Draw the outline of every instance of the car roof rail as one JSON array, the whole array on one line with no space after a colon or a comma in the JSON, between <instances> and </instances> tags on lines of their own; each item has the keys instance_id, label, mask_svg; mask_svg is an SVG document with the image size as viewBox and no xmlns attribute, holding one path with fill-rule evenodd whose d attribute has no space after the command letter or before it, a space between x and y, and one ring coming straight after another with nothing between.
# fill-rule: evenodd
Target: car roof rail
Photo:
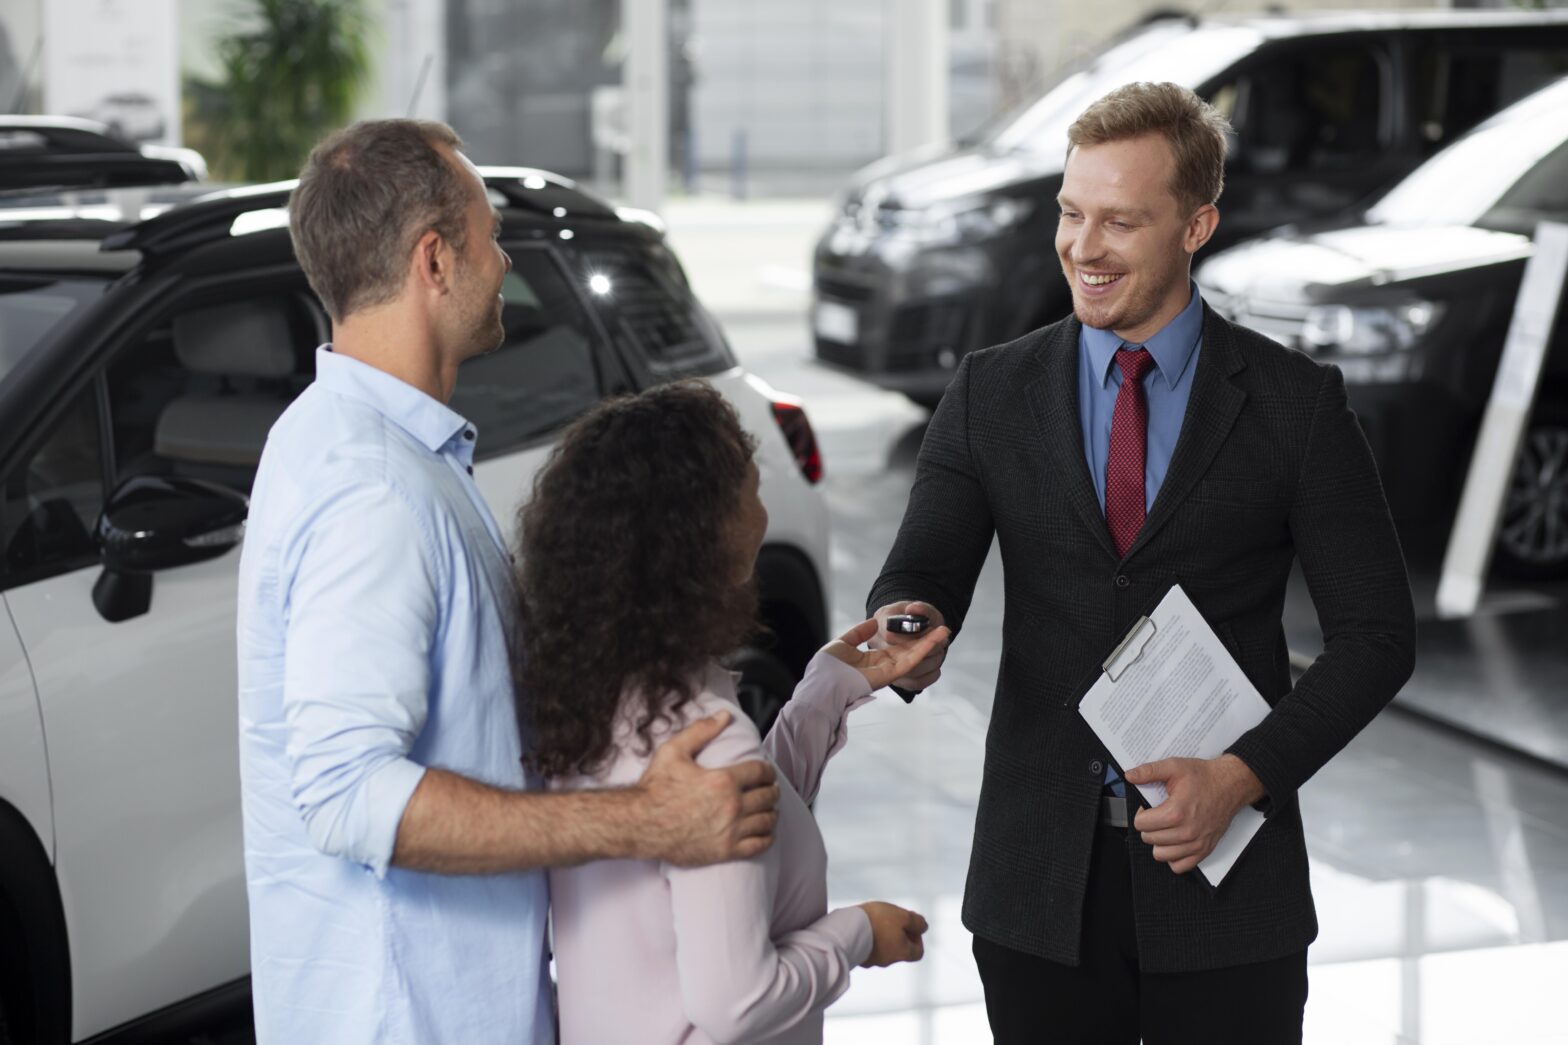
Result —
<instances>
[{"instance_id":1,"label":"car roof rail","mask_svg":"<svg viewBox=\"0 0 1568 1045\"><path fill-rule=\"evenodd\" d=\"M112 135L106 125L90 120L72 117L2 114L0 118L0 156L10 152L25 152L35 155L40 151L51 153L120 153L140 155L139 146Z\"/></svg>"},{"instance_id":2,"label":"car roof rail","mask_svg":"<svg viewBox=\"0 0 1568 1045\"><path fill-rule=\"evenodd\" d=\"M520 167L484 166L478 169L487 187L497 192L513 207L555 217L571 216L616 219L617 215L613 207L580 187L570 179L544 170Z\"/></svg>"},{"instance_id":3,"label":"car roof rail","mask_svg":"<svg viewBox=\"0 0 1568 1045\"><path fill-rule=\"evenodd\" d=\"M103 123L71 117L0 115L0 193L50 188L97 189L183 183L203 178L206 163L193 151L138 145L114 137Z\"/></svg>"},{"instance_id":4,"label":"car roof rail","mask_svg":"<svg viewBox=\"0 0 1568 1045\"><path fill-rule=\"evenodd\" d=\"M150 255L167 254L228 236L239 216L254 212L286 209L297 179L218 191L173 207L149 219L111 233L101 241L101 251L137 250ZM615 209L562 176L538 169L514 167L481 167L480 172L488 188L500 194L510 207L556 218L568 217L620 220Z\"/></svg>"},{"instance_id":5,"label":"car roof rail","mask_svg":"<svg viewBox=\"0 0 1568 1045\"><path fill-rule=\"evenodd\" d=\"M101 240L100 251L136 250L149 255L167 254L228 236L237 217L254 212L285 209L297 181L290 180L223 190L201 196L190 202L174 206L151 218L115 231Z\"/></svg>"}]
</instances>

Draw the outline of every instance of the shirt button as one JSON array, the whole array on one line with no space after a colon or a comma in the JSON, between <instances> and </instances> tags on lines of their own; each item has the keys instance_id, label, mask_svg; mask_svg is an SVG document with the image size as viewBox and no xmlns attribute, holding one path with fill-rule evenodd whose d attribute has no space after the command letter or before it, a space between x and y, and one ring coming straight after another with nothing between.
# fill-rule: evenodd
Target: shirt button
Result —
<instances>
[{"instance_id":1,"label":"shirt button","mask_svg":"<svg viewBox=\"0 0 1568 1045\"><path fill-rule=\"evenodd\" d=\"M1126 575L1116 575L1115 582L1115 586L1120 589L1125 589L1131 586L1131 579Z\"/></svg>"},{"instance_id":2,"label":"shirt button","mask_svg":"<svg viewBox=\"0 0 1568 1045\"><path fill-rule=\"evenodd\" d=\"M1104 766L1102 762L1096 759L1089 762L1089 770L1092 776L1099 778L1104 776Z\"/></svg>"},{"instance_id":3,"label":"shirt button","mask_svg":"<svg viewBox=\"0 0 1568 1045\"><path fill-rule=\"evenodd\" d=\"M476 439L476 434L474 430L469 429L465 429L463 433L464 440L473 441Z\"/></svg>"},{"instance_id":4,"label":"shirt button","mask_svg":"<svg viewBox=\"0 0 1568 1045\"><path fill-rule=\"evenodd\" d=\"M467 475L468 473L471 477L474 473L474 468L470 465L466 467Z\"/></svg>"}]
</instances>

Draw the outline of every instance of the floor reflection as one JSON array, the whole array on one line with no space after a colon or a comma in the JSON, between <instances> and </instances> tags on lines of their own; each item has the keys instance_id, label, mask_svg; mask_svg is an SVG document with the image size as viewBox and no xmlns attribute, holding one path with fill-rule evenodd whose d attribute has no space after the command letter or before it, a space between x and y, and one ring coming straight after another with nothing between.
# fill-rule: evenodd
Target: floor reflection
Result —
<instances>
[{"instance_id":1,"label":"floor reflection","mask_svg":"<svg viewBox=\"0 0 1568 1045\"><path fill-rule=\"evenodd\" d=\"M1393 711L1378 719L1301 792L1322 933L1310 954L1313 969L1305 1039L1314 1045L1483 1045L1568 1042L1560 997L1568 970L1568 779ZM829 1012L828 1042L943 1045L989 1041L981 994L959 913L982 756L985 715L963 691L962 673L907 706L895 698L881 698L852 717L850 744L830 768L817 808L832 858L830 884L836 904L883 898L922 910L932 923L927 960L920 964L858 973L852 990Z\"/></svg>"}]
</instances>

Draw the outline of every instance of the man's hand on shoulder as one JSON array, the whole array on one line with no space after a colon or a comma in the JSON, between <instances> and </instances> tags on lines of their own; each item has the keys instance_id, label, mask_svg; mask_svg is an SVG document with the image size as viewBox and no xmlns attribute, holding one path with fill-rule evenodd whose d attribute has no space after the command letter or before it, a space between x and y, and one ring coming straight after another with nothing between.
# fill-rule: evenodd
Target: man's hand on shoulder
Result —
<instances>
[{"instance_id":1,"label":"man's hand on shoulder","mask_svg":"<svg viewBox=\"0 0 1568 1045\"><path fill-rule=\"evenodd\" d=\"M1152 846L1155 860L1168 864L1174 873L1181 874L1192 869L1213 851L1239 810L1264 798L1265 792L1253 771L1237 756L1228 753L1216 759L1173 758L1160 760L1136 767L1124 775L1131 784L1164 783L1168 798L1158 806L1138 811L1133 823L1145 843Z\"/></svg>"},{"instance_id":2,"label":"man's hand on shoulder","mask_svg":"<svg viewBox=\"0 0 1568 1045\"><path fill-rule=\"evenodd\" d=\"M779 794L773 766L764 761L751 761L711 770L696 765L695 756L730 724L730 713L723 712L690 724L657 749L636 788L645 815L636 856L643 858L663 860L678 866L693 867L756 856L772 845Z\"/></svg>"}]
</instances>

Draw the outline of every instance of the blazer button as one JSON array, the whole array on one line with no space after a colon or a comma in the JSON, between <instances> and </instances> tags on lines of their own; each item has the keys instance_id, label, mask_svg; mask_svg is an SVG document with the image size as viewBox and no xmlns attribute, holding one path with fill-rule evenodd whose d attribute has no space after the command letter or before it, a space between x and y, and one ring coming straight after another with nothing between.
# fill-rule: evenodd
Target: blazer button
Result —
<instances>
[{"instance_id":1,"label":"blazer button","mask_svg":"<svg viewBox=\"0 0 1568 1045\"><path fill-rule=\"evenodd\" d=\"M1115 582L1116 587L1120 589L1130 588L1131 580L1126 574L1116 575Z\"/></svg>"},{"instance_id":2,"label":"blazer button","mask_svg":"<svg viewBox=\"0 0 1568 1045\"><path fill-rule=\"evenodd\" d=\"M1103 777L1104 773L1104 764L1099 760L1092 760L1089 764L1089 770L1092 775L1097 778Z\"/></svg>"}]
</instances>

